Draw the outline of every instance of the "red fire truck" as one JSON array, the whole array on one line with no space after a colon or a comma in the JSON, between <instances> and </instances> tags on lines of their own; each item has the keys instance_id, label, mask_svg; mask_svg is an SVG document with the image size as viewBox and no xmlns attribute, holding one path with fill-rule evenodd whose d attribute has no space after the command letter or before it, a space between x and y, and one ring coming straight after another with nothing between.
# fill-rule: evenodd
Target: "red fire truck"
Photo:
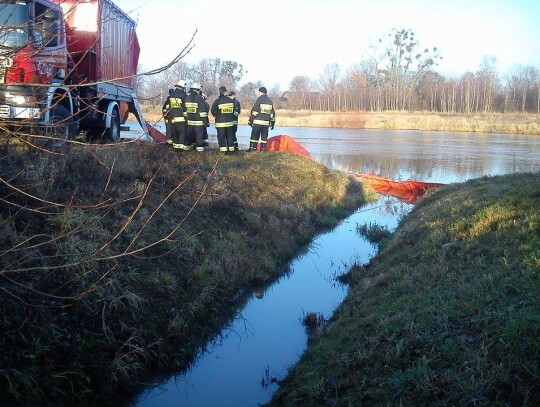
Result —
<instances>
[{"instance_id":1,"label":"red fire truck","mask_svg":"<svg viewBox=\"0 0 540 407\"><path fill-rule=\"evenodd\" d=\"M61 142L83 133L89 138L106 139L113 142L119 139L121 127L131 111L138 120L145 133L149 135L134 88L140 49L133 20L109 0L0 0L0 126L5 128L30 129L33 134L41 134Z\"/></svg>"}]
</instances>

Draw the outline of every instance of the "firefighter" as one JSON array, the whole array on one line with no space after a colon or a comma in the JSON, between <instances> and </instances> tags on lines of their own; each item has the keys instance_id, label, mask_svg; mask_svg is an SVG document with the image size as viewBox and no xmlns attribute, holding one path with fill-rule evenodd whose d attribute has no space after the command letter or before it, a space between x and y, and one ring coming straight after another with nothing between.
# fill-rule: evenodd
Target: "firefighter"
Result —
<instances>
[{"instance_id":1,"label":"firefighter","mask_svg":"<svg viewBox=\"0 0 540 407\"><path fill-rule=\"evenodd\" d=\"M173 148L181 150L185 149L185 146L187 134L187 128L185 104L187 96L185 90L186 83L185 80L180 80L175 86L175 88L169 97L171 122L172 132Z\"/></svg>"},{"instance_id":2,"label":"firefighter","mask_svg":"<svg viewBox=\"0 0 540 407\"><path fill-rule=\"evenodd\" d=\"M234 151L234 134L233 129L235 116L234 115L234 103L232 99L227 96L227 91L226 87L222 86L219 89L219 97L214 102L211 109L211 113L215 118L215 125L217 132L218 143L220 152L231 153Z\"/></svg>"},{"instance_id":3,"label":"firefighter","mask_svg":"<svg viewBox=\"0 0 540 407\"><path fill-rule=\"evenodd\" d=\"M190 92L186 99L186 104L187 120L189 140L192 142L194 141L196 150L200 152L204 151L204 128L206 128L208 123L208 111L204 100L201 95L201 85L198 83L193 83L190 88ZM191 146L187 146L187 150L191 150Z\"/></svg>"},{"instance_id":4,"label":"firefighter","mask_svg":"<svg viewBox=\"0 0 540 407\"><path fill-rule=\"evenodd\" d=\"M259 87L259 96L252 108L248 123L252 128L249 151L256 151L259 143L261 147L261 151L264 151L267 141L269 129L274 129L275 121L275 112L272 100L267 95L267 89L264 87Z\"/></svg>"},{"instance_id":5,"label":"firefighter","mask_svg":"<svg viewBox=\"0 0 540 407\"><path fill-rule=\"evenodd\" d=\"M208 146L209 144L208 137L208 133L209 121L207 121L207 125L205 126L204 127L204 131L203 144L204 146ZM207 100L207 95L203 92L201 92L201 95L205 103L206 109L208 113L210 110L210 106Z\"/></svg>"},{"instance_id":6,"label":"firefighter","mask_svg":"<svg viewBox=\"0 0 540 407\"><path fill-rule=\"evenodd\" d=\"M172 137L171 111L170 106L170 98L172 94L175 91L172 88L168 90L168 95L162 108L163 116L165 124L166 130L166 142L167 144L172 146L173 142Z\"/></svg>"},{"instance_id":7,"label":"firefighter","mask_svg":"<svg viewBox=\"0 0 540 407\"><path fill-rule=\"evenodd\" d=\"M241 107L240 102L236 99L236 95L234 91L230 91L229 93L229 97L233 100L234 106L234 117L235 115L233 128L234 140L234 150L237 151L239 150L237 138L237 134L236 136L238 125L238 119L241 112Z\"/></svg>"}]
</instances>

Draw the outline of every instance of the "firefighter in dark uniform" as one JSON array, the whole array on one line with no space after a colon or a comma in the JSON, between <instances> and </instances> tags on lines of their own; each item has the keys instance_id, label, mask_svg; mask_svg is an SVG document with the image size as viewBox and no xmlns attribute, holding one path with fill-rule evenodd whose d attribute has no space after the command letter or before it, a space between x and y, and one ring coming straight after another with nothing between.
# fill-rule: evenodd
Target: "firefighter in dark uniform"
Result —
<instances>
[{"instance_id":1,"label":"firefighter in dark uniform","mask_svg":"<svg viewBox=\"0 0 540 407\"><path fill-rule=\"evenodd\" d=\"M172 136L171 110L170 107L170 97L171 95L174 91L174 89L169 89L168 91L168 95L162 108L163 116L165 124L166 130L166 143L170 145L174 144L173 143Z\"/></svg>"},{"instance_id":2,"label":"firefighter in dark uniform","mask_svg":"<svg viewBox=\"0 0 540 407\"><path fill-rule=\"evenodd\" d=\"M185 104L186 98L187 96L185 90L186 83L185 80L180 80L175 86L175 88L169 97L171 124L172 130L173 148L183 150L185 146L187 134L187 128Z\"/></svg>"},{"instance_id":3,"label":"firefighter in dark uniform","mask_svg":"<svg viewBox=\"0 0 540 407\"><path fill-rule=\"evenodd\" d=\"M259 143L261 146L261 151L264 151L267 141L269 129L274 129L275 121L276 120L274 107L271 99L267 95L267 89L264 87L259 87L259 96L252 108L248 123L252 128L249 151L256 151Z\"/></svg>"},{"instance_id":4,"label":"firefighter in dark uniform","mask_svg":"<svg viewBox=\"0 0 540 407\"><path fill-rule=\"evenodd\" d=\"M186 99L186 103L187 121L189 138L191 142L195 141L195 149L200 152L204 151L204 130L208 123L208 111L204 100L201 95L201 85L198 83L193 83L190 88L190 92ZM192 149L188 145L187 150Z\"/></svg>"},{"instance_id":5,"label":"firefighter in dark uniform","mask_svg":"<svg viewBox=\"0 0 540 407\"><path fill-rule=\"evenodd\" d=\"M211 113L215 118L215 125L217 132L218 143L220 152L231 153L234 151L234 134L233 129L235 116L234 115L234 103L232 99L227 96L227 90L223 85L219 89L219 97L214 102L211 109Z\"/></svg>"},{"instance_id":6,"label":"firefighter in dark uniform","mask_svg":"<svg viewBox=\"0 0 540 407\"><path fill-rule=\"evenodd\" d=\"M203 143L204 146L208 146L209 144L208 138L208 134L209 120L204 128L204 132ZM205 103L206 109L208 113L210 110L210 106L207 100L207 97L205 93L201 91L201 95Z\"/></svg>"},{"instance_id":7,"label":"firefighter in dark uniform","mask_svg":"<svg viewBox=\"0 0 540 407\"><path fill-rule=\"evenodd\" d=\"M240 102L236 99L236 95L234 91L230 91L229 93L229 97L233 100L234 106L234 117L235 115L233 128L234 138L234 150L237 151L239 150L237 138L236 133L237 133L238 123L238 119L241 112L241 107Z\"/></svg>"}]
</instances>

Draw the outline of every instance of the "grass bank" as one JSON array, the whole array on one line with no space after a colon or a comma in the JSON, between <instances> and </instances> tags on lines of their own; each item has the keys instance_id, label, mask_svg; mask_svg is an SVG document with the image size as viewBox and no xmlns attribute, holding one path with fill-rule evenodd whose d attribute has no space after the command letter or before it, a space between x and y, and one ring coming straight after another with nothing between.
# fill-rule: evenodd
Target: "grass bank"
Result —
<instances>
[{"instance_id":1,"label":"grass bank","mask_svg":"<svg viewBox=\"0 0 540 407\"><path fill-rule=\"evenodd\" d=\"M233 315L234 299L248 287L276 279L294 254L320 232L332 226L375 195L349 177L303 157L278 153L240 153L227 157L214 151L179 153L166 146L132 142L120 145L81 145L60 156L35 149L27 150L9 140L0 146L0 292L0 389L0 405L73 405L93 401L102 406L119 390L132 391L150 370L170 370L187 366L198 348Z\"/></svg>"},{"instance_id":2,"label":"grass bank","mask_svg":"<svg viewBox=\"0 0 540 407\"><path fill-rule=\"evenodd\" d=\"M269 406L410 406L415 405L450 406L540 406L540 174L522 174L478 179L441 188L423 199L401 222L393 236L382 243L378 254L366 267L356 267L349 272L350 292L328 324L318 328L318 337L282 383Z\"/></svg>"},{"instance_id":3,"label":"grass bank","mask_svg":"<svg viewBox=\"0 0 540 407\"><path fill-rule=\"evenodd\" d=\"M347 128L393 130L410 130L433 131L493 133L540 135L540 115L525 113L497 113L461 114L397 111L375 112L341 112L337 113L329 112L301 110L288 110L282 109L276 111L276 132L281 127ZM161 117L160 109L145 107L145 117L150 121L159 121ZM249 109L243 109L238 123L246 125L249 115Z\"/></svg>"}]
</instances>

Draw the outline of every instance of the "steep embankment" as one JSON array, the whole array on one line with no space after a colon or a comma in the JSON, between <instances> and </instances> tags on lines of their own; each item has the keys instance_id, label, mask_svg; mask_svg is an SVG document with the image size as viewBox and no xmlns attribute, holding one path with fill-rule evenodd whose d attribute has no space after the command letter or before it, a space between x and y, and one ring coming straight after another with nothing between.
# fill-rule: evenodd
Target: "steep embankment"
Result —
<instances>
[{"instance_id":1,"label":"steep embankment","mask_svg":"<svg viewBox=\"0 0 540 407\"><path fill-rule=\"evenodd\" d=\"M450 405L454 406L491 405L540 406L540 174L525 174L480 179L442 188L424 199L401 223L395 233L366 268L357 267L350 272L351 286L347 299L339 308L328 326L319 330L320 339L306 351L298 365L294 367L269 405L277 406Z\"/></svg>"},{"instance_id":2,"label":"steep embankment","mask_svg":"<svg viewBox=\"0 0 540 407\"><path fill-rule=\"evenodd\" d=\"M227 157L216 152L180 153L165 146L134 143L112 146L79 146L66 155L55 155L33 149L26 151L7 141L0 150L0 228L2 235L0 246L0 343L3 351L0 360L0 406L17 401L34 405L74 403L78 400L104 400L116 390L130 388L149 369L170 369L187 364L197 348L231 315L231 299L249 285L275 279L282 271L282 266L317 233L335 224L367 199L362 186L346 175L299 156L277 153L242 153Z\"/></svg>"}]
</instances>

